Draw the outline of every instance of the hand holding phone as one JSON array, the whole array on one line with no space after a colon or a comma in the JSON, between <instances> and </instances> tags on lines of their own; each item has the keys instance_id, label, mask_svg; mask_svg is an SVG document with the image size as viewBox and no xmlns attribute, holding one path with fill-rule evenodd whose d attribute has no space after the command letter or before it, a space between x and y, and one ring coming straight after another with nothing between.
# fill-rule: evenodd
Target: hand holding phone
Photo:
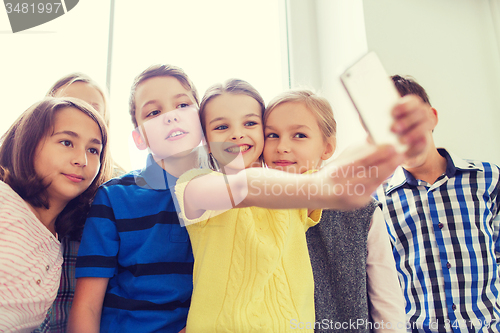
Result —
<instances>
[{"instance_id":1,"label":"hand holding phone","mask_svg":"<svg viewBox=\"0 0 500 333\"><path fill-rule=\"evenodd\" d=\"M400 143L397 136L390 129L393 122L391 111L400 98L400 96L393 83L387 74L382 64L377 56L374 52L370 52L362 58L342 74L340 78L352 101L358 113L365 128L376 144L392 144L398 152L405 152L408 147Z\"/></svg>"}]
</instances>

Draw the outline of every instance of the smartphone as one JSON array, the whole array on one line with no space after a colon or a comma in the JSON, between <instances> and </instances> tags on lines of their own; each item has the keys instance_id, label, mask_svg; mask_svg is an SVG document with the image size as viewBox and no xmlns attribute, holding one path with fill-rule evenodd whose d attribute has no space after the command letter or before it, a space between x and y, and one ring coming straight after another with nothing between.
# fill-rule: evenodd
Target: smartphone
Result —
<instances>
[{"instance_id":1,"label":"smartphone","mask_svg":"<svg viewBox=\"0 0 500 333\"><path fill-rule=\"evenodd\" d=\"M386 72L376 53L370 51L342 74L340 78L354 105L366 130L376 144L392 144L398 152L406 152L407 146L399 142L397 135L391 132L390 128L393 122L391 111L394 106L400 98L400 96L394 84Z\"/></svg>"}]
</instances>

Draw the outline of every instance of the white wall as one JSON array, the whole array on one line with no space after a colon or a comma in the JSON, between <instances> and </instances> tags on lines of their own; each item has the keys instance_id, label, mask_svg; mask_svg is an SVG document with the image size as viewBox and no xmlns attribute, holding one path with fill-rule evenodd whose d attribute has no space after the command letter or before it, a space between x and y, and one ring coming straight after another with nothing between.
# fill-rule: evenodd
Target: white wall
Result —
<instances>
[{"instance_id":1,"label":"white wall","mask_svg":"<svg viewBox=\"0 0 500 333\"><path fill-rule=\"evenodd\" d=\"M4 8L0 9L0 136L4 134L21 113L34 103L42 99L53 84L63 76L73 72L83 72L90 76L100 85L104 87L106 82L106 71L110 0L87 0L81 2L73 9L66 14L44 24L22 32L12 33L7 14ZM92 18L92 24L89 24L88 18Z\"/></svg>"},{"instance_id":2,"label":"white wall","mask_svg":"<svg viewBox=\"0 0 500 333\"><path fill-rule=\"evenodd\" d=\"M432 104L439 112L439 123L434 133L434 137L437 145L446 147L462 157L489 161L500 165L500 150L498 146L500 135L498 128L500 121L500 64L498 38L498 31L500 12L499 0L376 0L363 0L368 48L377 52L389 74L401 74L413 76L428 92Z\"/></svg>"},{"instance_id":3,"label":"white wall","mask_svg":"<svg viewBox=\"0 0 500 333\"><path fill-rule=\"evenodd\" d=\"M151 64L164 63L172 64L183 68L197 87L200 100L208 86L234 78L246 80L260 92L266 102L283 90L282 59L280 39L281 35L281 23L280 19L281 1L271 0L236 1L232 0L191 0L187 1L169 0L154 0L142 1L143 6L137 6L137 0L116 0L113 66L111 81L111 126L116 138L112 143L114 157L127 169L136 169L144 166L146 151L139 152L131 140L132 125L128 112L130 88L134 78Z\"/></svg>"},{"instance_id":4,"label":"white wall","mask_svg":"<svg viewBox=\"0 0 500 333\"><path fill-rule=\"evenodd\" d=\"M332 103L338 124L338 152L342 151L346 146L364 140L365 134L337 76L368 50L376 51L389 74L412 75L427 90L433 105L439 112L440 121L435 131L434 137L437 145L447 147L461 157L490 161L500 165L500 150L496 148L500 138L500 131L495 130L500 119L499 107L500 103L500 0L309 0L287 0L287 10L291 87L306 85L318 90Z\"/></svg>"},{"instance_id":5,"label":"white wall","mask_svg":"<svg viewBox=\"0 0 500 333\"><path fill-rule=\"evenodd\" d=\"M110 142L113 158L127 170L142 167L145 162L144 156L131 141L132 124L128 112L128 102L131 85L135 76L154 63L167 63L182 67L196 84L200 97L210 85L234 77L247 80L262 94L266 102L287 87L288 79L284 80L287 66L282 67L281 36L286 31L282 27L284 0L261 0L245 1L223 0L141 0L118 0L115 5L113 51L111 78L110 105L111 115ZM106 80L110 0L87 0L79 2L77 6L65 15L47 23L19 33L12 33L6 11L0 9L0 137L26 108L42 98L52 84L62 76L75 71L86 73L104 87Z\"/></svg>"},{"instance_id":6,"label":"white wall","mask_svg":"<svg viewBox=\"0 0 500 333\"><path fill-rule=\"evenodd\" d=\"M356 112L338 77L349 66L367 52L367 46L364 23L362 0L312 0L308 1L298 0L287 0L289 52L291 88L304 87L312 89L328 99L332 105L337 123L337 149L334 158L349 145L365 141L366 134L361 125Z\"/></svg>"}]
</instances>

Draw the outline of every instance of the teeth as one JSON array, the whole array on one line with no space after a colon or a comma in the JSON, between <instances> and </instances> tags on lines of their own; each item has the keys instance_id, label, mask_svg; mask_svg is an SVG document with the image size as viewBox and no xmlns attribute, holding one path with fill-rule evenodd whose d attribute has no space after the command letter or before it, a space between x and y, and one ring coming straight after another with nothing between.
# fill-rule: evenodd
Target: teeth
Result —
<instances>
[{"instance_id":1,"label":"teeth","mask_svg":"<svg viewBox=\"0 0 500 333\"><path fill-rule=\"evenodd\" d=\"M177 132L173 132L169 137L170 138L178 136L184 134L184 132L180 131L175 131Z\"/></svg>"},{"instance_id":2,"label":"teeth","mask_svg":"<svg viewBox=\"0 0 500 333\"><path fill-rule=\"evenodd\" d=\"M242 146L234 146L226 149L224 150L230 153L235 153L244 152L251 148L250 147L249 145L246 145Z\"/></svg>"}]
</instances>

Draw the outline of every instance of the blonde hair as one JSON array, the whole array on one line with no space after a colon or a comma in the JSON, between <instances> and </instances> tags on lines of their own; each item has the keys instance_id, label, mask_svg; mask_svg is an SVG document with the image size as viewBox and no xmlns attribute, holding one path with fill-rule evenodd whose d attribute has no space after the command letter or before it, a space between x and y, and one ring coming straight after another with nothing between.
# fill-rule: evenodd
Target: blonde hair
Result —
<instances>
[{"instance_id":1,"label":"blonde hair","mask_svg":"<svg viewBox=\"0 0 500 333\"><path fill-rule=\"evenodd\" d=\"M108 107L108 100L106 92L91 78L87 75L79 72L75 72L62 77L58 80L54 84L49 90L46 95L48 97L56 97L57 92L64 87L67 87L76 82L83 82L90 85L98 91L102 97L104 102L104 110L102 111L102 115L107 126L109 127L110 117Z\"/></svg>"},{"instance_id":2,"label":"blonde hair","mask_svg":"<svg viewBox=\"0 0 500 333\"><path fill-rule=\"evenodd\" d=\"M332 138L336 141L336 129L337 125L334 117L332 108L327 99L316 94L309 90L303 89L298 90L292 90L281 93L272 100L270 102L264 112L263 118L265 124L271 112L277 107L285 103L301 103L305 105L307 109L311 111L315 115L324 140L326 141Z\"/></svg>"}]
</instances>

